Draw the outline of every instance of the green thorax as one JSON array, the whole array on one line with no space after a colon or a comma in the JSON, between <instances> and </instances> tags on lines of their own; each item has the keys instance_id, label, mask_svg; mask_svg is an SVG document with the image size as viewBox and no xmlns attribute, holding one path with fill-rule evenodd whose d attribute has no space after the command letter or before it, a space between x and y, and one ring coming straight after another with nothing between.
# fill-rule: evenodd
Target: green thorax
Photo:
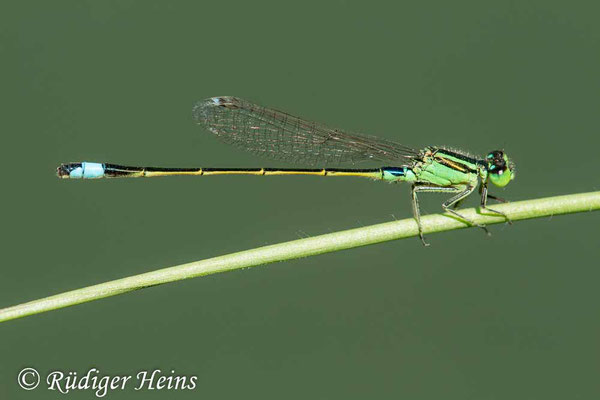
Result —
<instances>
[{"instance_id":1,"label":"green thorax","mask_svg":"<svg viewBox=\"0 0 600 400\"><path fill-rule=\"evenodd\" d=\"M438 148L426 148L423 153L422 159L416 162L412 167L418 182L426 182L441 186L451 186L465 184L476 185L479 178L485 181L487 174L484 162L470 156L450 150Z\"/></svg>"}]
</instances>

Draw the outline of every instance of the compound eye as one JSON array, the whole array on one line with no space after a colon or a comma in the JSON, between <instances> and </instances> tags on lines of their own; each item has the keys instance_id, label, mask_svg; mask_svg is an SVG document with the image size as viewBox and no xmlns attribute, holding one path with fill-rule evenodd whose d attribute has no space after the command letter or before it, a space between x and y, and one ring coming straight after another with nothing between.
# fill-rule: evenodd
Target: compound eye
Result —
<instances>
[{"instance_id":1,"label":"compound eye","mask_svg":"<svg viewBox=\"0 0 600 400\"><path fill-rule=\"evenodd\" d=\"M491 173L497 174L501 174L507 169L506 160L503 151L493 151L487 155L488 168Z\"/></svg>"}]
</instances>

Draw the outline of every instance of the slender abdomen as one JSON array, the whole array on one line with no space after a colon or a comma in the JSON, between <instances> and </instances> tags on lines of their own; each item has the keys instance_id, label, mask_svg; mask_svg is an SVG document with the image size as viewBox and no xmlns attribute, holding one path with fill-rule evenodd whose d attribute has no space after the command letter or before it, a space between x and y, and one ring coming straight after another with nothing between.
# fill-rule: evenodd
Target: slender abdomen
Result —
<instances>
[{"instance_id":1,"label":"slender abdomen","mask_svg":"<svg viewBox=\"0 0 600 400\"><path fill-rule=\"evenodd\" d=\"M252 175L261 176L292 175L335 176L362 177L380 180L385 179L383 169L379 168L371 169L353 169L331 168L307 169L285 168L179 168L145 167L126 166L114 164L89 162L63 164L57 168L57 175L61 178L79 179L152 177L187 175L196 176L227 175Z\"/></svg>"}]
</instances>

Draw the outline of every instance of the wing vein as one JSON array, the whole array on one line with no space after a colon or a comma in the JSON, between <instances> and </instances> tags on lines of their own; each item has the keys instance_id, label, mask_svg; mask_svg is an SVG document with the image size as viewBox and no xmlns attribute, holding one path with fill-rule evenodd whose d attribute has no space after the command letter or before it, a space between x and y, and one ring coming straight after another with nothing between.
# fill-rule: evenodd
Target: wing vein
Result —
<instances>
[{"instance_id":1,"label":"wing vein","mask_svg":"<svg viewBox=\"0 0 600 400\"><path fill-rule=\"evenodd\" d=\"M403 145L385 139L338 130L279 111L257 105L235 97L215 97L198 102L194 108L193 115L196 122L203 125L221 140L250 152L276 159L311 165L320 163L331 164L338 164L346 162L377 161L408 162L420 157L419 152Z\"/></svg>"}]
</instances>

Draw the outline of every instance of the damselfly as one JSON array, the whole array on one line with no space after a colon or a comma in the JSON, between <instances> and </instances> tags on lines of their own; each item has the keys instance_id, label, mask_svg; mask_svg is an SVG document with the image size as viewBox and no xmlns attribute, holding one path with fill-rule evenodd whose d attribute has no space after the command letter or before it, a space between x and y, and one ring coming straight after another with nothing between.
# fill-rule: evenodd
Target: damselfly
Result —
<instances>
[{"instance_id":1,"label":"damselfly","mask_svg":"<svg viewBox=\"0 0 600 400\"><path fill-rule=\"evenodd\" d=\"M426 245L422 231L417 194L421 192L442 192L454 194L441 205L445 211L471 225L479 226L455 210L459 203L479 187L481 208L503 216L510 222L506 214L487 208L487 198L505 201L488 193L488 182L503 188L515 177L514 166L502 150L491 151L483 159L473 157L463 152L440 147L426 147L421 150L416 150L389 140L334 129L234 97L216 97L198 102L193 109L193 118L223 141L254 153L281 160L296 162L309 166L369 161L391 163L395 166L366 169L340 168L172 168L127 166L107 163L85 162L63 164L58 167L57 174L60 178L91 179L95 178L150 177L177 175L299 175L363 177L390 182L407 182L412 184L412 208L422 242Z\"/></svg>"}]
</instances>

